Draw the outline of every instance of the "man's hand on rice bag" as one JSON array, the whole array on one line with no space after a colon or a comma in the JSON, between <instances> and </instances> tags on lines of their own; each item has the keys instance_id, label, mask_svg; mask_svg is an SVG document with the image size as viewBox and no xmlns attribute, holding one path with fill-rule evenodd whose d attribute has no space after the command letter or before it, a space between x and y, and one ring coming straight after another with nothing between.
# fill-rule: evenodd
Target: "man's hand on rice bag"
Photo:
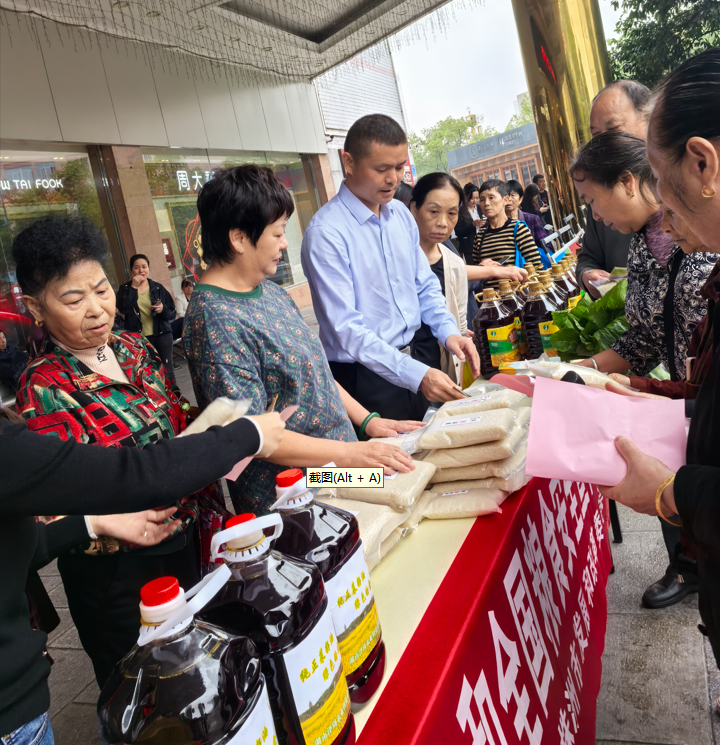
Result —
<instances>
[{"instance_id":1,"label":"man's hand on rice bag","mask_svg":"<svg viewBox=\"0 0 720 745\"><path fill-rule=\"evenodd\" d=\"M368 422L365 431L366 435L370 438L377 438L396 437L402 433L407 433L418 429L424 426L423 422L412 420L408 420L400 421L375 417Z\"/></svg>"},{"instance_id":2,"label":"man's hand on rice bag","mask_svg":"<svg viewBox=\"0 0 720 745\"><path fill-rule=\"evenodd\" d=\"M343 455L335 460L336 465L342 467L376 467L383 466L385 475L391 475L395 471L406 473L414 470L415 466L413 459L399 447L385 443L377 442L354 442L350 443L343 443Z\"/></svg>"}]
</instances>

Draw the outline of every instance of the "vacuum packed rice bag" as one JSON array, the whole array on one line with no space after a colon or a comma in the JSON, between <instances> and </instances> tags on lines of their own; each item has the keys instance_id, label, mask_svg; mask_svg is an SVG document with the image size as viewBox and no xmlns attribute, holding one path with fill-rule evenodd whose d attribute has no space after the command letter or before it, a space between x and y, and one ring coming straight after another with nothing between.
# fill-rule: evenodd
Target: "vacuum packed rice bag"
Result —
<instances>
[{"instance_id":1,"label":"vacuum packed rice bag","mask_svg":"<svg viewBox=\"0 0 720 745\"><path fill-rule=\"evenodd\" d=\"M525 433L522 442L517 446L515 454L507 458L499 460L459 467L437 468L431 479L431 484L452 481L483 479L493 477L508 479L513 474L519 470L524 468L527 449L527 433Z\"/></svg>"},{"instance_id":2,"label":"vacuum packed rice bag","mask_svg":"<svg viewBox=\"0 0 720 745\"><path fill-rule=\"evenodd\" d=\"M372 570L395 548L406 533L402 528L396 528L391 533L382 543L377 551L366 557L368 568Z\"/></svg>"},{"instance_id":3,"label":"vacuum packed rice bag","mask_svg":"<svg viewBox=\"0 0 720 745\"><path fill-rule=\"evenodd\" d=\"M439 468L455 468L504 459L514 455L527 437L531 411L530 407L521 407L518 411L515 425L508 436L500 440L459 448L449 448L439 449L426 453L424 460L435 465Z\"/></svg>"},{"instance_id":4,"label":"vacuum packed rice bag","mask_svg":"<svg viewBox=\"0 0 720 745\"><path fill-rule=\"evenodd\" d=\"M443 418L435 418L432 422L424 431L418 442L419 449L427 450L438 448L449 448L464 447L490 441L500 440L509 434L517 418L517 410L504 408L479 413L468 416L462 415Z\"/></svg>"},{"instance_id":5,"label":"vacuum packed rice bag","mask_svg":"<svg viewBox=\"0 0 720 745\"><path fill-rule=\"evenodd\" d=\"M381 442L398 446L405 452L410 455L419 452L420 448L417 447L417 442L423 432L423 428L419 428L419 429L390 438L371 438L370 441L375 442Z\"/></svg>"},{"instance_id":6,"label":"vacuum packed rice bag","mask_svg":"<svg viewBox=\"0 0 720 745\"><path fill-rule=\"evenodd\" d=\"M507 388L460 400L445 402L435 415L435 420L452 416L467 415L503 408L515 408L523 399L528 398L522 394Z\"/></svg>"},{"instance_id":7,"label":"vacuum packed rice bag","mask_svg":"<svg viewBox=\"0 0 720 745\"><path fill-rule=\"evenodd\" d=\"M433 475L436 467L423 461L416 461L414 470L407 473L398 473L392 477L384 476L384 486L380 488L363 487L359 488L336 488L337 497L383 505L399 510L405 510L412 507L418 497L422 494Z\"/></svg>"},{"instance_id":8,"label":"vacuum packed rice bag","mask_svg":"<svg viewBox=\"0 0 720 745\"><path fill-rule=\"evenodd\" d=\"M390 537L394 530L408 520L411 514L409 510L397 511L390 507L347 499L316 496L316 501L328 504L330 506L350 512L356 516L359 526L360 538L362 539L365 556L369 565L371 557L375 557L376 563L380 560L381 544Z\"/></svg>"},{"instance_id":9,"label":"vacuum packed rice bag","mask_svg":"<svg viewBox=\"0 0 720 745\"><path fill-rule=\"evenodd\" d=\"M485 489L499 489L509 493L519 490L527 481L524 464L506 478L500 477L489 477L477 479L467 479L452 481L440 482L432 485L430 489L434 494L439 494L452 489L459 490L480 488Z\"/></svg>"},{"instance_id":10,"label":"vacuum packed rice bag","mask_svg":"<svg viewBox=\"0 0 720 745\"><path fill-rule=\"evenodd\" d=\"M425 517L429 519L454 519L474 517L502 512L499 506L507 495L503 490L476 488L478 489L460 490L452 491L444 495L439 495L430 502L425 512Z\"/></svg>"},{"instance_id":11,"label":"vacuum packed rice bag","mask_svg":"<svg viewBox=\"0 0 720 745\"><path fill-rule=\"evenodd\" d=\"M577 373L587 385L598 388L605 389L605 383L612 379L606 374L592 368L561 362L539 361L528 361L528 368L534 375L559 380L569 371L573 371Z\"/></svg>"},{"instance_id":12,"label":"vacuum packed rice bag","mask_svg":"<svg viewBox=\"0 0 720 745\"><path fill-rule=\"evenodd\" d=\"M409 516L406 520L400 527L407 532L414 531L422 520L425 512L429 504L436 496L432 491L427 490L422 493L413 506Z\"/></svg>"}]
</instances>

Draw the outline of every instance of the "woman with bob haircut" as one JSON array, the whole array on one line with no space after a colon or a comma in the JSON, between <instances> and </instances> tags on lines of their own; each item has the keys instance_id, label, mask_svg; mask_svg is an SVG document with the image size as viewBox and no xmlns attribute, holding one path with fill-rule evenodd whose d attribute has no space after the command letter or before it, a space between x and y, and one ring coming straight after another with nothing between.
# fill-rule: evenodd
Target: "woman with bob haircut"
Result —
<instances>
[{"instance_id":1,"label":"woman with bob haircut","mask_svg":"<svg viewBox=\"0 0 720 745\"><path fill-rule=\"evenodd\" d=\"M36 221L17 235L13 247L18 282L23 292L23 299L38 325L49 333L40 356L31 362L19 380L16 407L32 432L107 448L142 448L179 435L185 428L188 407L155 350L142 336L130 332L112 333L116 297L103 268L110 254L102 232L86 216L56 215ZM134 645L140 620L138 601L140 589L148 581L170 573L185 587L193 586L201 577L201 564L206 571L211 570L209 552L213 532L219 530L227 513L219 483L210 483L176 505L176 525L170 536L151 549L121 540L90 536L83 546L62 555L58 563L70 610L82 643L93 664L98 683L101 688L115 665ZM250 442L255 443L255 424L246 422ZM89 474L77 472L78 484L84 484ZM94 487L102 492L109 486L97 479Z\"/></svg>"},{"instance_id":2,"label":"woman with bob haircut","mask_svg":"<svg viewBox=\"0 0 720 745\"><path fill-rule=\"evenodd\" d=\"M720 265L716 265L704 288L708 300L708 316L714 351L696 398L691 420L686 452L686 464L675 473L661 462L643 453L628 438L618 438L615 445L628 464L627 477L615 487L601 487L603 494L641 513L656 515L680 525L695 547L699 580L699 608L702 620L701 631L709 637L716 661L720 662L720 489L720 316ZM716 47L688 60L662 80L657 89L649 123L647 148L659 198L694 233L707 251L720 254L720 48ZM624 395L648 395L625 390Z\"/></svg>"},{"instance_id":3,"label":"woman with bob haircut","mask_svg":"<svg viewBox=\"0 0 720 745\"><path fill-rule=\"evenodd\" d=\"M197 401L202 408L219 395L249 402L249 412L263 412L272 404L280 411L293 404L300 407L289 420L282 444L269 459L255 459L229 487L236 512L265 513L275 500L275 476L287 467L321 466L331 462L346 467L377 466L408 472L414 468L412 459L398 447L383 442L357 442L353 423L362 437L388 437L420 427L420 422L388 420L371 414L334 381L321 342L305 323L290 295L269 279L275 274L283 250L288 246L284 230L295 206L291 195L270 169L252 164L215 171L213 178L204 185L197 199L205 259L210 265L193 291L185 317L184 342Z\"/></svg>"}]
</instances>

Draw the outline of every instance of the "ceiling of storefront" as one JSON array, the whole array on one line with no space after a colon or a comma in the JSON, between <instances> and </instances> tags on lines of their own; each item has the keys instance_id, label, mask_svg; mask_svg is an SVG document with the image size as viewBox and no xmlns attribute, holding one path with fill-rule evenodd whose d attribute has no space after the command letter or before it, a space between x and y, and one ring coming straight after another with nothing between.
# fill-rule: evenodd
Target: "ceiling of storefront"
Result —
<instances>
[{"instance_id":1,"label":"ceiling of storefront","mask_svg":"<svg viewBox=\"0 0 720 745\"><path fill-rule=\"evenodd\" d=\"M35 0L0 0L0 7L19 13L146 43L169 50L181 51L202 58L236 65L253 75L268 74L290 80L307 80L324 72L414 22L447 2L443 0L222 0L215 2L196 0Z\"/></svg>"}]
</instances>

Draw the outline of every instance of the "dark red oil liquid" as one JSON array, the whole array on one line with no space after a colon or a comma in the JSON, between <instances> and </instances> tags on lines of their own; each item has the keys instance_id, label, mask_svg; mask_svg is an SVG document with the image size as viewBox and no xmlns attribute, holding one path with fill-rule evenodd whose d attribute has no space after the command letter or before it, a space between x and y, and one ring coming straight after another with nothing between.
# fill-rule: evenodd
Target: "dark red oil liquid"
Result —
<instances>
[{"instance_id":1,"label":"dark red oil liquid","mask_svg":"<svg viewBox=\"0 0 720 745\"><path fill-rule=\"evenodd\" d=\"M486 378L498 372L499 366L493 363L488 334L488 330L502 328L514 323L512 312L497 300L483 300L473 320L474 341L480 358L481 366L481 374ZM517 347L517 334L515 330L513 338ZM519 352L514 358L519 359Z\"/></svg>"},{"instance_id":2,"label":"dark red oil liquid","mask_svg":"<svg viewBox=\"0 0 720 745\"><path fill-rule=\"evenodd\" d=\"M354 514L315 501L297 508L277 510L283 519L283 531L274 547L280 552L286 555L305 559L315 564L320 571L325 582L329 582L343 567L355 550L362 551L358 523ZM379 686L383 677L385 666L385 648L380 635L377 643L361 666L346 676L351 701L357 704L367 702Z\"/></svg>"},{"instance_id":3,"label":"dark red oil liquid","mask_svg":"<svg viewBox=\"0 0 720 745\"><path fill-rule=\"evenodd\" d=\"M110 745L121 743L142 743L146 745L214 745L240 729L257 704L267 705L262 693L260 657L254 644L246 637L230 635L209 625L197 621L174 637L155 641L143 647L135 647L116 667L103 688L97 706L98 718L103 738Z\"/></svg>"},{"instance_id":4,"label":"dark red oil liquid","mask_svg":"<svg viewBox=\"0 0 720 745\"><path fill-rule=\"evenodd\" d=\"M297 646L310 634L328 606L320 571L315 565L304 560L291 558L272 550L256 559L243 563L227 563L233 575L225 586L206 607L201 615L204 620L236 633L243 633L254 642L260 653L279 745L304 745L305 741L286 667L282 655ZM344 728L334 740L327 740L327 745L355 745L354 717L349 713Z\"/></svg>"},{"instance_id":5,"label":"dark red oil liquid","mask_svg":"<svg viewBox=\"0 0 720 745\"><path fill-rule=\"evenodd\" d=\"M531 289L531 293L524 306L521 314L528 350L528 359L537 359L544 351L539 327L540 323L552 322L552 311L557 310L544 294L537 294Z\"/></svg>"}]
</instances>

